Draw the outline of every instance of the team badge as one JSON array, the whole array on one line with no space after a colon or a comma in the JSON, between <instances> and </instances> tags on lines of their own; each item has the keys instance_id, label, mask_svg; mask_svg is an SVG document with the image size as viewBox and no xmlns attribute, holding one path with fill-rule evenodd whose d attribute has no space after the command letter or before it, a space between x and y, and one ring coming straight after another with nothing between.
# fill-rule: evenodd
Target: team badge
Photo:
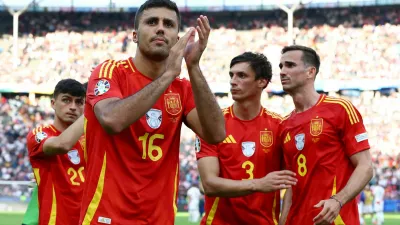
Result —
<instances>
[{"instance_id":1,"label":"team badge","mask_svg":"<svg viewBox=\"0 0 400 225\"><path fill-rule=\"evenodd\" d=\"M104 79L100 80L99 80L96 85L94 89L94 93L96 96L101 95L109 91L110 89L110 85L109 81L108 81Z\"/></svg>"},{"instance_id":2,"label":"team badge","mask_svg":"<svg viewBox=\"0 0 400 225\"><path fill-rule=\"evenodd\" d=\"M273 135L272 131L260 131L260 144L264 147L268 148L268 147L272 146L273 142Z\"/></svg>"},{"instance_id":3,"label":"team badge","mask_svg":"<svg viewBox=\"0 0 400 225\"><path fill-rule=\"evenodd\" d=\"M72 163L76 165L80 163L80 159L78 150L72 150L68 152L68 157Z\"/></svg>"},{"instance_id":4,"label":"team badge","mask_svg":"<svg viewBox=\"0 0 400 225\"><path fill-rule=\"evenodd\" d=\"M182 109L181 101L180 99L180 95L177 93L169 93L164 95L165 104L165 108L168 113L172 115L176 115L180 113Z\"/></svg>"},{"instance_id":5,"label":"team badge","mask_svg":"<svg viewBox=\"0 0 400 225\"><path fill-rule=\"evenodd\" d=\"M255 150L255 142L242 142L242 150L243 154L247 157L251 157L254 154Z\"/></svg>"},{"instance_id":6,"label":"team badge","mask_svg":"<svg viewBox=\"0 0 400 225\"><path fill-rule=\"evenodd\" d=\"M37 134L36 132L35 139L37 142L38 143L39 143L46 138L47 138L48 135L44 132L38 132Z\"/></svg>"},{"instance_id":7,"label":"team badge","mask_svg":"<svg viewBox=\"0 0 400 225\"><path fill-rule=\"evenodd\" d=\"M310 123L310 132L312 136L317 136L321 134L323 129L323 120L322 118L318 118L316 119L312 119Z\"/></svg>"},{"instance_id":8,"label":"team badge","mask_svg":"<svg viewBox=\"0 0 400 225\"><path fill-rule=\"evenodd\" d=\"M296 147L298 150L302 150L304 148L305 142L305 134L303 133L299 134L298 133L295 137L295 141Z\"/></svg>"},{"instance_id":9,"label":"team badge","mask_svg":"<svg viewBox=\"0 0 400 225\"><path fill-rule=\"evenodd\" d=\"M157 109L150 109L146 114L146 120L148 124L151 128L156 129L160 127L162 120L162 111Z\"/></svg>"},{"instance_id":10,"label":"team badge","mask_svg":"<svg viewBox=\"0 0 400 225\"><path fill-rule=\"evenodd\" d=\"M196 136L195 141L195 151L196 153L200 152L201 147L201 143L199 138L200 137Z\"/></svg>"}]
</instances>

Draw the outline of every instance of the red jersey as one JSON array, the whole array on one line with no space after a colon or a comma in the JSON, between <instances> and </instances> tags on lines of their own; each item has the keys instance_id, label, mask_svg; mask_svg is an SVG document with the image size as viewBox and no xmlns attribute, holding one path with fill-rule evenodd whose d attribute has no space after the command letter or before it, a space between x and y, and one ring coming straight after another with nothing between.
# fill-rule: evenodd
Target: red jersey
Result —
<instances>
[{"instance_id":1,"label":"red jersey","mask_svg":"<svg viewBox=\"0 0 400 225\"><path fill-rule=\"evenodd\" d=\"M83 157L84 153L84 140L83 136L67 154L49 156L44 154L43 150L43 146L46 140L51 137L57 136L61 134L53 125L41 127L35 129L27 135L27 144L30 160L38 187L39 219L39 225L76 225L79 221L80 206L83 189L83 183L85 182L84 169L86 164Z\"/></svg>"},{"instance_id":2,"label":"red jersey","mask_svg":"<svg viewBox=\"0 0 400 225\"><path fill-rule=\"evenodd\" d=\"M177 209L176 203L179 178L179 153L181 125L191 110L195 108L190 82L184 79L175 79L148 112L137 121L120 133L113 135L107 134L98 121L94 113L94 106L101 100L114 97L122 99L134 94L153 81L139 72L133 64L132 58L120 61L105 61L94 70L89 80L85 110L85 131L88 154L87 184L84 190L80 223L85 224L105 224L122 225L133 224L137 225L146 224L174 224L174 220Z\"/></svg>"},{"instance_id":3,"label":"red jersey","mask_svg":"<svg viewBox=\"0 0 400 225\"><path fill-rule=\"evenodd\" d=\"M258 116L252 120L246 121L241 120L235 117L232 106L223 110L225 120L227 137L223 142L217 145L211 145L202 140L196 139L196 151L197 159L210 156L214 157L218 157L220 166L220 177L229 179L238 180L261 178L274 171L281 170L282 153L278 147L278 129L281 118L278 114L272 113L263 108ZM246 196L230 198L211 197L205 196L205 211L206 213L201 222L204 225L223 225L228 224L232 225L253 224L260 224L273 225L278 224L280 211L280 198L279 191L270 193L254 193Z\"/></svg>"},{"instance_id":4,"label":"red jersey","mask_svg":"<svg viewBox=\"0 0 400 225\"><path fill-rule=\"evenodd\" d=\"M293 112L287 119L282 122L280 140L283 147L286 167L297 174L296 178L298 179L297 185L293 186L293 192L292 203L287 220L286 224L291 225L313 225L313 218L319 214L322 209L313 207L322 200L328 199L333 195L341 191L347 183L355 168L350 161L350 157L355 154L370 148L366 131L361 115L353 105L347 100L322 95L315 106L304 112L298 113ZM348 224L355 225L359 224L358 210L356 200L354 199L343 206L334 224Z\"/></svg>"}]
</instances>

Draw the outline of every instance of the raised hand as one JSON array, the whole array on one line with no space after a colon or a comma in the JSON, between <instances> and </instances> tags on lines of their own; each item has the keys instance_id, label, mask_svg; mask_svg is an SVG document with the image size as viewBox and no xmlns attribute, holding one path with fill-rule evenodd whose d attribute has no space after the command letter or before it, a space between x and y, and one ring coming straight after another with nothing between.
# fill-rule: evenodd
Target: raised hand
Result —
<instances>
[{"instance_id":1,"label":"raised hand","mask_svg":"<svg viewBox=\"0 0 400 225\"><path fill-rule=\"evenodd\" d=\"M195 43L195 33L194 33L190 36L188 44L185 50L185 60L188 68L192 66L198 66L199 64L200 59L207 45L209 36L211 30L208 18L205 16L201 15L197 20L198 26L196 26L196 30L199 38Z\"/></svg>"},{"instance_id":2,"label":"raised hand","mask_svg":"<svg viewBox=\"0 0 400 225\"><path fill-rule=\"evenodd\" d=\"M263 193L284 189L290 188L292 185L296 185L297 179L295 178L296 174L294 172L287 170L283 170L281 171L277 171L269 173L264 177L259 179L258 178L256 190L260 192L265 192Z\"/></svg>"},{"instance_id":3,"label":"raised hand","mask_svg":"<svg viewBox=\"0 0 400 225\"><path fill-rule=\"evenodd\" d=\"M191 36L195 34L195 30L194 28L190 28L188 32L181 38L178 41L171 49L168 57L166 63L166 73L170 73L175 76L179 76L180 72L181 72L182 62L184 55L185 47L186 49L189 40Z\"/></svg>"}]
</instances>

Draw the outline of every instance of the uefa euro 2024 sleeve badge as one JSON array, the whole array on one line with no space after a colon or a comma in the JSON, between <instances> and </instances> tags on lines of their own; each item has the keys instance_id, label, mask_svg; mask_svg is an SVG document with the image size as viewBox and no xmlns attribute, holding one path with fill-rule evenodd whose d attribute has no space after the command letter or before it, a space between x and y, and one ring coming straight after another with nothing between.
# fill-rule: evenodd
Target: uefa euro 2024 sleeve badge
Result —
<instances>
[{"instance_id":1,"label":"uefa euro 2024 sleeve badge","mask_svg":"<svg viewBox=\"0 0 400 225\"><path fill-rule=\"evenodd\" d=\"M109 91L110 89L110 82L104 79L100 80L96 83L96 85L94 89L94 94L97 96L101 95Z\"/></svg>"},{"instance_id":2,"label":"uefa euro 2024 sleeve badge","mask_svg":"<svg viewBox=\"0 0 400 225\"><path fill-rule=\"evenodd\" d=\"M39 143L46 138L47 138L48 135L44 132L37 132L35 136L35 141L36 139L37 143Z\"/></svg>"}]
</instances>

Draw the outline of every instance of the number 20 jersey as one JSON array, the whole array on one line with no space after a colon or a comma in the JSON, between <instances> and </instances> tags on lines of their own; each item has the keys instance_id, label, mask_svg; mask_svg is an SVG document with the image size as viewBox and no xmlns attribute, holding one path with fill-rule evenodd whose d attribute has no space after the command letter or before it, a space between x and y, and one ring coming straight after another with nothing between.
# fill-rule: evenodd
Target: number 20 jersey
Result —
<instances>
[{"instance_id":1,"label":"number 20 jersey","mask_svg":"<svg viewBox=\"0 0 400 225\"><path fill-rule=\"evenodd\" d=\"M67 154L63 154L50 156L44 154L43 147L46 140L52 137L58 136L62 133L56 129L53 125L37 127L27 135L27 144L30 160L38 187L39 221L40 225L44 224L49 225L76 225L79 221L79 216L81 200L85 178L84 143L84 138L82 137Z\"/></svg>"},{"instance_id":2,"label":"number 20 jersey","mask_svg":"<svg viewBox=\"0 0 400 225\"><path fill-rule=\"evenodd\" d=\"M81 224L105 224L120 225L133 224L137 225L146 224L174 224L179 177L179 150L181 125L188 113L195 107L190 84L188 80L176 78L146 114L120 133L111 135L106 133L95 116L94 109L96 103L104 99L111 98L125 99L139 91L153 81L140 73L133 64L132 58L125 60L118 61L108 60L98 66L93 72L89 80L85 108L85 131L88 153L87 180L83 196L81 216L80 220Z\"/></svg>"},{"instance_id":3,"label":"number 20 jersey","mask_svg":"<svg viewBox=\"0 0 400 225\"><path fill-rule=\"evenodd\" d=\"M370 148L367 135L361 115L353 105L347 100L321 95L319 100L316 105L304 112L300 113L292 113L287 119L282 122L281 127L280 141L283 148L286 167L296 173L298 181L296 185L292 187L293 192L292 203L286 223L288 225L313 225L313 218L318 215L322 208L313 207L322 200L326 200L333 195L340 192L345 186L354 170L350 157L355 154ZM343 206L338 217L333 224L349 224L354 225L359 224L357 206L355 198Z\"/></svg>"},{"instance_id":4,"label":"number 20 jersey","mask_svg":"<svg viewBox=\"0 0 400 225\"><path fill-rule=\"evenodd\" d=\"M278 127L282 118L277 114L268 111L264 108L261 108L259 115L254 119L247 121L241 120L234 115L233 106L223 110L225 120L227 137L223 142L216 145L211 145L199 139L196 142L196 155L198 160L204 157L217 157L220 165L220 177L235 180L241 180L259 178L266 176L270 172L281 170L282 153L278 145ZM226 225L257 224L274 225L278 223L280 211L280 200L279 191L268 193L254 193L246 196L233 198L213 197L205 196L205 211L206 213L201 222L202 225Z\"/></svg>"}]
</instances>

